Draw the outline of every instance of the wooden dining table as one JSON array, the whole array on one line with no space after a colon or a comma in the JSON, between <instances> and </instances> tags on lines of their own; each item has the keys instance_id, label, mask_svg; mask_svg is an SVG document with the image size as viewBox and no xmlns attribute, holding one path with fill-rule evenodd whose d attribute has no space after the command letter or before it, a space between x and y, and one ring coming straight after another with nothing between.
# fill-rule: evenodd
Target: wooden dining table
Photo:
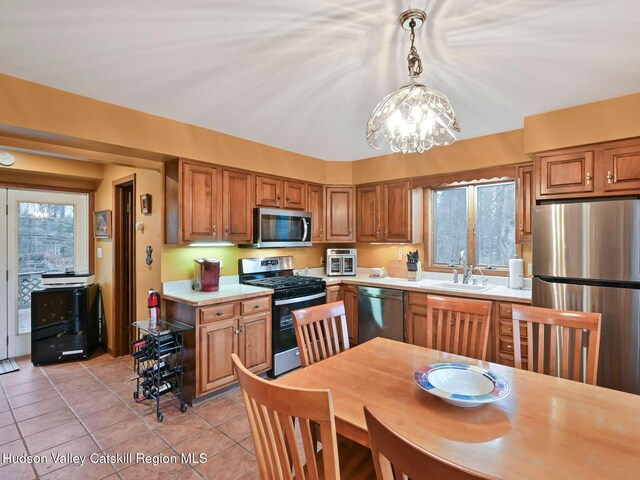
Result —
<instances>
[{"instance_id":1,"label":"wooden dining table","mask_svg":"<svg viewBox=\"0 0 640 480\"><path fill-rule=\"evenodd\" d=\"M555 478L578 479L607 478L625 479L640 478L640 396L482 361L381 338L376 338L317 363L291 373L276 380L279 385L330 390L333 400L337 433L365 446L370 446L362 407L368 405L391 427L414 443L443 458L491 477L535 480ZM501 376L509 382L511 390L508 396L495 402L473 408L462 408L451 405L423 390L414 380L414 372L425 365L442 362L457 362L480 366Z\"/></svg>"}]
</instances>

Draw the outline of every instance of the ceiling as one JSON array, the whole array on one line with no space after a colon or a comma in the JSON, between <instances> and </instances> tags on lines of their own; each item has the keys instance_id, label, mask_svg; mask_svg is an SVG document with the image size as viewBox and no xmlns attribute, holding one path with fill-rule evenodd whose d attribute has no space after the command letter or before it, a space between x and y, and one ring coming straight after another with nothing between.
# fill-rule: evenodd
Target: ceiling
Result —
<instances>
[{"instance_id":1,"label":"ceiling","mask_svg":"<svg viewBox=\"0 0 640 480\"><path fill-rule=\"evenodd\" d=\"M408 6L427 9L428 24L417 32L416 45L426 67L420 81L447 94L455 110L465 139L523 127L524 116L640 91L640 64L636 54L640 40L640 11L635 0L442 0L438 1L350 0L150 0L94 2L83 0L0 0L0 71L6 74L326 160L354 160L389 153L370 149L365 138L366 122L375 105L388 93L406 83L408 34L397 25L397 16Z\"/></svg>"}]
</instances>

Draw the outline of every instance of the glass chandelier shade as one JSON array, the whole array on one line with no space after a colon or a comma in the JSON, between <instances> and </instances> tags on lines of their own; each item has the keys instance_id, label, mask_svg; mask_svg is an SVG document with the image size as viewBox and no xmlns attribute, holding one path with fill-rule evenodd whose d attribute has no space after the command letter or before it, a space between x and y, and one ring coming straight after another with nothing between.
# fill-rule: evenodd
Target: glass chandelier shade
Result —
<instances>
[{"instance_id":1,"label":"glass chandelier shade","mask_svg":"<svg viewBox=\"0 0 640 480\"><path fill-rule=\"evenodd\" d=\"M416 11L407 11L400 18L401 26L406 21L411 29L411 48L408 58L410 83L387 95L375 108L368 121L366 134L369 145L375 149L381 149L385 143L389 145L392 151L406 153L421 153L435 146L448 145L456 141L455 133L460 131L454 112L446 95L416 82L415 79L422 71L421 61L413 44L415 23L410 14ZM420 11L422 20L426 20L426 13Z\"/></svg>"}]
</instances>

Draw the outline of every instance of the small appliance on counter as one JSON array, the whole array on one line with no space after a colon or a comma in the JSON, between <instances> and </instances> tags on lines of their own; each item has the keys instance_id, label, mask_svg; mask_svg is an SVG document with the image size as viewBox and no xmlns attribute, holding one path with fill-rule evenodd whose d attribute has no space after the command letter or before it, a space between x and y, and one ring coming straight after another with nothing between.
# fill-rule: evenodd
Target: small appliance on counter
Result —
<instances>
[{"instance_id":1,"label":"small appliance on counter","mask_svg":"<svg viewBox=\"0 0 640 480\"><path fill-rule=\"evenodd\" d=\"M326 254L326 276L355 276L357 273L357 249L327 249Z\"/></svg>"},{"instance_id":2,"label":"small appliance on counter","mask_svg":"<svg viewBox=\"0 0 640 480\"><path fill-rule=\"evenodd\" d=\"M219 290L220 269L223 267L223 261L210 258L194 259L195 265L194 285L193 288L195 291L210 292L215 292Z\"/></svg>"},{"instance_id":3,"label":"small appliance on counter","mask_svg":"<svg viewBox=\"0 0 640 480\"><path fill-rule=\"evenodd\" d=\"M419 254L417 249L415 252L409 252L407 255L407 267L408 271L407 278L410 281L420 281L422 278L422 270L421 263L419 260Z\"/></svg>"}]
</instances>

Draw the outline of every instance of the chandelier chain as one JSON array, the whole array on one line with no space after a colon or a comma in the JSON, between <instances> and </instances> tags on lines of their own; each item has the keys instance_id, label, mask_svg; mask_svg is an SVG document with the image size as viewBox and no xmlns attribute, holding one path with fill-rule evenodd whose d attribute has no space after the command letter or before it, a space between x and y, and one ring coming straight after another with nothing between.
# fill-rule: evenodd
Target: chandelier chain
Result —
<instances>
[{"instance_id":1,"label":"chandelier chain","mask_svg":"<svg viewBox=\"0 0 640 480\"><path fill-rule=\"evenodd\" d=\"M415 38L415 34L414 29L417 23L412 18L409 24L411 32L410 35L411 44L410 51L407 57L409 74L410 78L418 78L423 71L422 63L420 57L414 44Z\"/></svg>"}]
</instances>

